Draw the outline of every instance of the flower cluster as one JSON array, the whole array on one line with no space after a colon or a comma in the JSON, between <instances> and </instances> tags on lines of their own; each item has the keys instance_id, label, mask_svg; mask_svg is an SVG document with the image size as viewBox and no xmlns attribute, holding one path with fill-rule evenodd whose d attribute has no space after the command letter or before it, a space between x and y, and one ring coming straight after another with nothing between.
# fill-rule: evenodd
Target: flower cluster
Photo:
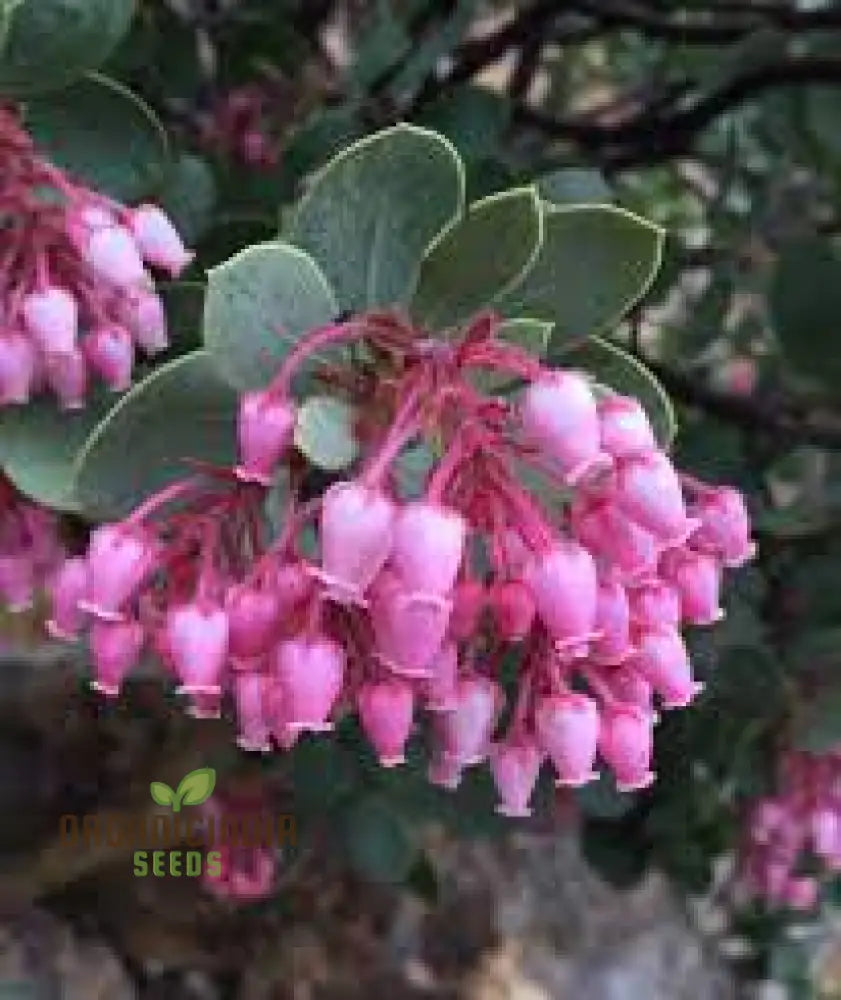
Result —
<instances>
[{"instance_id":1,"label":"flower cluster","mask_svg":"<svg viewBox=\"0 0 841 1000\"><path fill-rule=\"evenodd\" d=\"M7 610L18 613L32 607L36 591L42 588L51 573L63 563L65 552L60 536L57 516L47 509L24 498L6 477L0 474L0 599Z\"/></svg>"},{"instance_id":2,"label":"flower cluster","mask_svg":"<svg viewBox=\"0 0 841 1000\"><path fill-rule=\"evenodd\" d=\"M818 754L788 750L780 760L777 793L756 801L748 818L742 855L742 882L751 894L764 899L773 905L785 905L797 909L812 909L818 901L820 883L818 875L805 873L802 863L809 859L830 872L841 872L841 751Z\"/></svg>"},{"instance_id":3,"label":"flower cluster","mask_svg":"<svg viewBox=\"0 0 841 1000\"><path fill-rule=\"evenodd\" d=\"M644 788L652 782L652 730L660 710L687 706L699 690L680 631L681 624L707 625L718 620L721 570L741 565L753 554L745 505L738 492L680 476L661 449L640 403L594 384L580 371L546 368L529 354L499 339L496 317L481 314L450 343L430 338L392 314L370 314L313 331L298 342L266 389L244 393L239 410L239 464L234 470L207 470L166 487L121 522L96 529L86 558L68 561L54 589L53 631L72 637L88 624L98 687L115 694L146 642L152 643L199 714L219 712L222 694L231 695L243 748L291 747L302 734L329 731L342 713L355 712L383 767L399 765L414 724L421 719L430 744L430 781L455 788L464 770L489 758L504 814L524 816L542 763L549 760L559 785L578 786L593 780L598 757L624 790ZM292 491L280 531L272 539L262 512L266 491L292 451L296 411L290 386L302 363L329 345L363 338L384 364L375 383L361 373L333 371L333 380L364 403L363 460L355 476L332 484L319 499L303 500ZM423 440L441 450L420 488L407 498L399 485L402 455ZM514 398L483 394L488 371L526 384ZM513 650L519 663L514 683L501 683ZM315 530L316 554L305 545Z\"/></svg>"},{"instance_id":4,"label":"flower cluster","mask_svg":"<svg viewBox=\"0 0 841 1000\"><path fill-rule=\"evenodd\" d=\"M230 838L231 843L213 843L208 847L216 852L217 866L215 870L205 867L202 882L204 888L218 899L237 904L254 902L270 897L276 884L278 871L278 848L271 836L265 836L266 822L266 800L263 794L229 792L202 803L201 811L204 824L214 823L222 841L226 830L242 834Z\"/></svg>"},{"instance_id":5,"label":"flower cluster","mask_svg":"<svg viewBox=\"0 0 841 1000\"><path fill-rule=\"evenodd\" d=\"M122 391L130 385L136 347L150 356L168 347L165 316L146 263L176 277L192 259L167 216L158 206L146 204L130 209L76 183L38 153L15 112L0 107L0 212L4 236L0 260L0 404L22 404L44 389L51 390L65 409L84 407L90 376L99 377L111 390Z\"/></svg>"},{"instance_id":6,"label":"flower cluster","mask_svg":"<svg viewBox=\"0 0 841 1000\"><path fill-rule=\"evenodd\" d=\"M235 159L246 167L265 170L277 166L279 159L279 150L277 141L271 133L270 122L272 97L265 87L255 83L239 86L222 95L200 122L200 140L203 147L209 151Z\"/></svg>"}]
</instances>

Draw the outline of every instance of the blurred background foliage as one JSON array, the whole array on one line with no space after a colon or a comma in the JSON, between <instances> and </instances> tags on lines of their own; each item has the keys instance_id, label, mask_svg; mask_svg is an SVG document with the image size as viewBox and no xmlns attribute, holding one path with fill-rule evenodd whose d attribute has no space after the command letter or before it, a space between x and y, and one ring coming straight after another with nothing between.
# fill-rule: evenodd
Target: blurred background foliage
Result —
<instances>
[{"instance_id":1,"label":"blurred background foliage","mask_svg":"<svg viewBox=\"0 0 841 1000\"><path fill-rule=\"evenodd\" d=\"M559 822L580 817L585 857L610 881L629 886L651 866L662 869L693 897L726 892L726 859L736 846L743 805L772 784L776 749L787 744L820 751L841 741L841 206L841 4L784 0L528 0L139 0L129 28L99 67L100 74L56 93L27 93L23 62L3 71L0 88L22 87L32 128L57 157L85 176L127 197L150 193L161 199L199 253L187 279L201 285L208 267L278 230L277 206L300 196L312 171L347 142L395 121L410 120L447 134L464 158L472 198L538 177L544 196L557 203L612 202L655 220L668 230L666 260L654 288L613 336L656 372L678 408L678 462L703 477L732 482L750 495L760 557L734 579L720 627L690 638L706 693L692 710L667 717L659 728L659 780L649 793L621 797L603 781L565 801L546 787L541 812ZM493 812L487 776L477 773L455 799L425 785L418 761L396 776L375 767L351 726L340 734L338 752L307 742L268 769L282 771L304 827L312 823L364 878L408 884L422 896L435 895L435 870L420 847L423 819L445 819L459 834L490 835L506 828ZM803 990L805 958L782 933L791 916L742 909L730 929L752 942L739 961L750 977L776 975ZM175 323L179 351L190 348L198 288L172 292L186 320ZM96 174L108 157L91 155L92 134L100 152L124 144L130 127L132 156L106 178ZM113 98L123 87L142 100L135 114L154 116L137 126ZM97 89L92 127L73 88ZM0 17L15 44L16 3L5 0ZM827 905L841 897L841 884L827 887ZM73 64L70 50L56 55L57 67Z\"/></svg>"}]
</instances>

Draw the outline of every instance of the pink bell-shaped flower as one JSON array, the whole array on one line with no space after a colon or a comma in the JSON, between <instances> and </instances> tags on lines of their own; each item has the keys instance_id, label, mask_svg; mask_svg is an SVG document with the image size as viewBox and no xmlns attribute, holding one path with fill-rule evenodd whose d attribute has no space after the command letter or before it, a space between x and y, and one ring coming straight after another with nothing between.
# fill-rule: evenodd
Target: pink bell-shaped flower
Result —
<instances>
[{"instance_id":1,"label":"pink bell-shaped flower","mask_svg":"<svg viewBox=\"0 0 841 1000\"><path fill-rule=\"evenodd\" d=\"M240 398L237 433L238 437L240 462L235 471L240 480L270 486L276 467L282 455L292 443L297 414L292 403L269 392L261 390L244 393Z\"/></svg>"},{"instance_id":2,"label":"pink bell-shaped flower","mask_svg":"<svg viewBox=\"0 0 841 1000\"><path fill-rule=\"evenodd\" d=\"M841 846L841 817L838 810L829 805L825 804L817 807L810 816L810 832L814 852L817 856L826 858L835 856Z\"/></svg>"},{"instance_id":3,"label":"pink bell-shaped flower","mask_svg":"<svg viewBox=\"0 0 841 1000\"><path fill-rule=\"evenodd\" d=\"M85 598L79 602L79 607L99 618L107 620L120 620L124 617L121 608L135 593L152 569L155 561L155 545L145 530L141 527L126 523L102 525L91 534L87 557L88 577L88 589Z\"/></svg>"},{"instance_id":4,"label":"pink bell-shaped flower","mask_svg":"<svg viewBox=\"0 0 841 1000\"><path fill-rule=\"evenodd\" d=\"M261 846L238 846L220 845L213 849L218 856L219 868L218 872L206 867L202 879L202 887L216 897L234 903L253 903L271 896L274 889L277 875L277 862L274 850Z\"/></svg>"},{"instance_id":5,"label":"pink bell-shaped flower","mask_svg":"<svg viewBox=\"0 0 841 1000\"><path fill-rule=\"evenodd\" d=\"M534 726L538 744L550 758L557 775L556 784L561 786L579 787L599 777L594 769L600 725L598 707L593 699L581 693L569 691L541 699L535 710Z\"/></svg>"},{"instance_id":6,"label":"pink bell-shaped flower","mask_svg":"<svg viewBox=\"0 0 841 1000\"><path fill-rule=\"evenodd\" d=\"M37 364L35 348L29 338L17 330L0 331L0 404L24 404L29 401L35 381Z\"/></svg>"},{"instance_id":7,"label":"pink bell-shaped flower","mask_svg":"<svg viewBox=\"0 0 841 1000\"><path fill-rule=\"evenodd\" d=\"M238 729L237 744L242 750L263 752L270 750L271 706L271 691L272 679L266 674L257 670L242 670L235 673L233 679L233 689Z\"/></svg>"},{"instance_id":8,"label":"pink bell-shaped flower","mask_svg":"<svg viewBox=\"0 0 841 1000\"><path fill-rule=\"evenodd\" d=\"M456 687L458 675L458 649L455 642L446 642L434 658L430 666L430 673L428 678L422 682L422 690L424 698L424 706L428 711L435 712L452 711L456 706Z\"/></svg>"},{"instance_id":9,"label":"pink bell-shaped flower","mask_svg":"<svg viewBox=\"0 0 841 1000\"><path fill-rule=\"evenodd\" d=\"M30 553L23 551L4 554L0 554L0 598L8 611L15 613L29 610L33 604L35 585L35 565Z\"/></svg>"},{"instance_id":10,"label":"pink bell-shaped flower","mask_svg":"<svg viewBox=\"0 0 841 1000\"><path fill-rule=\"evenodd\" d=\"M631 519L658 538L670 544L677 544L683 541L697 524L688 519L679 479L671 461L659 451L621 461L618 465L615 490L615 500L620 509Z\"/></svg>"},{"instance_id":11,"label":"pink bell-shaped flower","mask_svg":"<svg viewBox=\"0 0 841 1000\"><path fill-rule=\"evenodd\" d=\"M412 678L426 678L430 676L432 663L444 644L452 606L450 600L434 595L408 592L400 579L391 571L384 571L370 590L370 614L375 636L375 649L380 660L396 673Z\"/></svg>"},{"instance_id":12,"label":"pink bell-shaped flower","mask_svg":"<svg viewBox=\"0 0 841 1000\"><path fill-rule=\"evenodd\" d=\"M596 402L588 382L583 375L570 371L552 370L530 384L524 392L520 407L520 416L525 436L565 473L571 482L576 481L596 465L603 463L604 457L600 449L600 429Z\"/></svg>"},{"instance_id":13,"label":"pink bell-shaped flower","mask_svg":"<svg viewBox=\"0 0 841 1000\"><path fill-rule=\"evenodd\" d=\"M591 656L596 663L619 664L629 656L633 650L630 638L630 613L628 596L624 587L616 579L604 579L599 582L596 607L595 630L600 635L591 643Z\"/></svg>"},{"instance_id":14,"label":"pink bell-shaped flower","mask_svg":"<svg viewBox=\"0 0 841 1000\"><path fill-rule=\"evenodd\" d=\"M473 675L460 678L456 684L455 707L452 711L438 714L435 718L435 729L440 741L442 751L462 768L483 762L487 755L491 737L502 698L500 690L494 682L483 676Z\"/></svg>"},{"instance_id":15,"label":"pink bell-shaped flower","mask_svg":"<svg viewBox=\"0 0 841 1000\"><path fill-rule=\"evenodd\" d=\"M713 624L725 615L720 605L721 565L714 556L685 549L674 549L665 553L661 561L660 572L665 579L672 583L679 595L682 620L686 623L700 626Z\"/></svg>"},{"instance_id":16,"label":"pink bell-shaped flower","mask_svg":"<svg viewBox=\"0 0 841 1000\"><path fill-rule=\"evenodd\" d=\"M637 652L629 662L633 668L649 681L662 699L664 708L685 708L703 688L702 684L693 681L689 657L683 640L676 630L664 629L658 631L642 632L636 638Z\"/></svg>"},{"instance_id":17,"label":"pink bell-shaped flower","mask_svg":"<svg viewBox=\"0 0 841 1000\"><path fill-rule=\"evenodd\" d=\"M750 817L749 830L751 838L759 844L767 844L771 842L777 832L784 825L786 818L786 810L784 805L779 801L769 798L760 799L754 808Z\"/></svg>"},{"instance_id":18,"label":"pink bell-shaped flower","mask_svg":"<svg viewBox=\"0 0 841 1000\"><path fill-rule=\"evenodd\" d=\"M123 226L116 225L97 228L90 231L87 240L82 249L83 256L87 264L99 277L121 289L128 289L144 283L146 276L142 258L132 233Z\"/></svg>"},{"instance_id":19,"label":"pink bell-shaped flower","mask_svg":"<svg viewBox=\"0 0 841 1000\"><path fill-rule=\"evenodd\" d=\"M412 727L414 708L414 694L410 684L400 679L390 679L363 684L358 695L359 715L363 730L376 751L381 766L388 768L403 764L405 760L405 745Z\"/></svg>"},{"instance_id":20,"label":"pink bell-shaped flower","mask_svg":"<svg viewBox=\"0 0 841 1000\"><path fill-rule=\"evenodd\" d=\"M475 632L487 598L487 592L485 586L478 580L469 579L457 583L453 590L453 606L449 624L449 634L453 639L461 641L470 638Z\"/></svg>"},{"instance_id":21,"label":"pink bell-shaped flower","mask_svg":"<svg viewBox=\"0 0 841 1000\"><path fill-rule=\"evenodd\" d=\"M65 560L52 576L49 587L51 603L51 616L46 625L47 633L55 639L70 641L76 639L87 617L78 605L87 593L88 579L88 569L86 560L82 557L73 557Z\"/></svg>"},{"instance_id":22,"label":"pink bell-shaped flower","mask_svg":"<svg viewBox=\"0 0 841 1000\"><path fill-rule=\"evenodd\" d=\"M231 657L241 661L247 661L263 655L269 651L275 640L280 616L280 600L272 588L254 584L239 584L231 587L226 594L225 607L228 616L229 630L228 650Z\"/></svg>"},{"instance_id":23,"label":"pink bell-shaped flower","mask_svg":"<svg viewBox=\"0 0 841 1000\"><path fill-rule=\"evenodd\" d=\"M537 781L543 756L539 749L532 744L514 741L508 741L492 745L490 753L490 765L493 778L501 802L495 808L499 814L513 818L525 818L531 815L529 803Z\"/></svg>"},{"instance_id":24,"label":"pink bell-shaped flower","mask_svg":"<svg viewBox=\"0 0 841 1000\"><path fill-rule=\"evenodd\" d=\"M737 490L727 487L718 487L708 491L693 505L691 513L701 519L701 524L692 535L693 548L715 555L728 567L738 568L754 557L756 548L750 539L750 521L744 498Z\"/></svg>"},{"instance_id":25,"label":"pink bell-shaped flower","mask_svg":"<svg viewBox=\"0 0 841 1000\"><path fill-rule=\"evenodd\" d=\"M280 690L285 727L298 732L306 730L317 732L329 731L332 727L328 717L341 690L345 666L345 653L337 643L327 638L298 638L280 642L274 652L273 663Z\"/></svg>"},{"instance_id":26,"label":"pink bell-shaped flower","mask_svg":"<svg viewBox=\"0 0 841 1000\"><path fill-rule=\"evenodd\" d=\"M289 562L277 566L270 575L267 583L277 598L280 616L285 619L292 615L297 608L311 595L315 585L312 575L302 562Z\"/></svg>"},{"instance_id":27,"label":"pink bell-shaped flower","mask_svg":"<svg viewBox=\"0 0 841 1000\"><path fill-rule=\"evenodd\" d=\"M674 588L662 580L652 579L630 590L629 595L632 622L641 630L651 630L677 628L680 623L681 613L681 605L680 596Z\"/></svg>"},{"instance_id":28,"label":"pink bell-shaped flower","mask_svg":"<svg viewBox=\"0 0 841 1000\"><path fill-rule=\"evenodd\" d=\"M22 301L21 310L25 328L43 353L48 354L60 354L72 352L76 347L78 331L78 304L76 298L65 289L56 286L52 286L29 294Z\"/></svg>"},{"instance_id":29,"label":"pink bell-shaped flower","mask_svg":"<svg viewBox=\"0 0 841 1000\"><path fill-rule=\"evenodd\" d=\"M465 540L466 528L464 520L458 512L441 506L423 501L413 501L399 508L394 525L393 545L390 558L392 566L401 577L409 590L438 595L448 594L453 588L461 563Z\"/></svg>"},{"instance_id":30,"label":"pink bell-shaped flower","mask_svg":"<svg viewBox=\"0 0 841 1000\"><path fill-rule=\"evenodd\" d=\"M620 459L643 455L656 450L658 446L655 436L644 409L635 398L616 394L612 394L602 399L598 405L601 435L601 448L615 458Z\"/></svg>"},{"instance_id":31,"label":"pink bell-shaped flower","mask_svg":"<svg viewBox=\"0 0 841 1000\"><path fill-rule=\"evenodd\" d=\"M97 327L83 339L82 349L89 365L102 379L106 386L113 392L121 392L129 388L131 384L134 359L134 344L130 333L125 327L114 324Z\"/></svg>"},{"instance_id":32,"label":"pink bell-shaped flower","mask_svg":"<svg viewBox=\"0 0 841 1000\"><path fill-rule=\"evenodd\" d=\"M616 570L622 582L628 584L644 579L655 570L660 549L660 545L652 534L630 520L609 500L586 501L581 500L573 503L571 515L572 530L575 537L599 559Z\"/></svg>"},{"instance_id":33,"label":"pink bell-shaped flower","mask_svg":"<svg viewBox=\"0 0 841 1000\"><path fill-rule=\"evenodd\" d=\"M786 883L783 893L783 901L791 908L800 911L808 911L813 909L818 905L820 887L817 879L810 876L791 877Z\"/></svg>"},{"instance_id":34,"label":"pink bell-shaped flower","mask_svg":"<svg viewBox=\"0 0 841 1000\"><path fill-rule=\"evenodd\" d=\"M489 602L497 634L505 641L519 641L526 637L531 629L536 613L535 602L530 589L521 580L511 580L498 583L490 588Z\"/></svg>"},{"instance_id":35,"label":"pink bell-shaped flower","mask_svg":"<svg viewBox=\"0 0 841 1000\"><path fill-rule=\"evenodd\" d=\"M539 615L559 647L574 648L586 643L594 636L598 584L595 564L589 552L574 540L560 538L549 551L536 556L526 575L526 581L531 591Z\"/></svg>"},{"instance_id":36,"label":"pink bell-shaped flower","mask_svg":"<svg viewBox=\"0 0 841 1000\"><path fill-rule=\"evenodd\" d=\"M227 614L224 609L214 602L200 599L169 609L166 621L167 642L173 667L181 682L180 691L190 694L206 692L215 693L220 689L220 680L228 655L229 626Z\"/></svg>"},{"instance_id":37,"label":"pink bell-shaped flower","mask_svg":"<svg viewBox=\"0 0 841 1000\"><path fill-rule=\"evenodd\" d=\"M333 485L324 493L321 515L321 550L322 576L334 597L355 602L360 599L383 567L391 552L395 517L395 504L382 492L359 481L344 481Z\"/></svg>"},{"instance_id":38,"label":"pink bell-shaped flower","mask_svg":"<svg viewBox=\"0 0 841 1000\"><path fill-rule=\"evenodd\" d=\"M601 718L601 727L599 739L599 752L614 773L618 791L630 791L643 789L650 786L655 778L650 766L653 751L652 720L642 709L633 705L614 703L603 707Z\"/></svg>"},{"instance_id":39,"label":"pink bell-shaped flower","mask_svg":"<svg viewBox=\"0 0 841 1000\"><path fill-rule=\"evenodd\" d=\"M145 634L143 626L135 620L109 621L96 619L92 624L90 631L90 645L96 678L91 682L93 687L109 697L116 697L119 693L124 679L137 663L144 644Z\"/></svg>"},{"instance_id":40,"label":"pink bell-shaped flower","mask_svg":"<svg viewBox=\"0 0 841 1000\"><path fill-rule=\"evenodd\" d=\"M79 349L68 353L46 355L44 359L44 367L48 383L58 398L62 409L73 410L84 408L88 377L87 361Z\"/></svg>"},{"instance_id":41,"label":"pink bell-shaped flower","mask_svg":"<svg viewBox=\"0 0 841 1000\"><path fill-rule=\"evenodd\" d=\"M132 289L122 302L121 318L139 347L147 356L153 356L167 349L169 345L166 317L162 301L156 293L145 288Z\"/></svg>"},{"instance_id":42,"label":"pink bell-shaped flower","mask_svg":"<svg viewBox=\"0 0 841 1000\"><path fill-rule=\"evenodd\" d=\"M157 206L150 204L143 204L132 210L129 219L129 225L139 250L146 261L167 271L172 278L177 278L193 259L194 255L186 249L178 233L166 213Z\"/></svg>"},{"instance_id":43,"label":"pink bell-shaped flower","mask_svg":"<svg viewBox=\"0 0 841 1000\"><path fill-rule=\"evenodd\" d=\"M653 701L654 693L651 683L633 668L632 661L606 671L607 681L611 692L618 701L634 705L644 710L653 721L656 717L653 708Z\"/></svg>"}]
</instances>

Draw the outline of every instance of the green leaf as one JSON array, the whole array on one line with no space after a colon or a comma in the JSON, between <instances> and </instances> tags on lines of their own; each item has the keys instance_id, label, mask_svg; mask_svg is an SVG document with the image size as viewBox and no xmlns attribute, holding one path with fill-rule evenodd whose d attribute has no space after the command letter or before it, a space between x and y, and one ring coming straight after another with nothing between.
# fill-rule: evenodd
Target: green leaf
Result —
<instances>
[{"instance_id":1,"label":"green leaf","mask_svg":"<svg viewBox=\"0 0 841 1000\"><path fill-rule=\"evenodd\" d=\"M616 198L600 171L594 169L578 168L562 168L543 175L537 179L536 183L540 196L546 201L557 205L564 204L582 205L605 204L612 204Z\"/></svg>"},{"instance_id":2,"label":"green leaf","mask_svg":"<svg viewBox=\"0 0 841 1000\"><path fill-rule=\"evenodd\" d=\"M825 687L813 696L810 700L799 705L792 723L792 744L794 748L815 753L824 753L836 747L841 741L841 684L836 683Z\"/></svg>"},{"instance_id":3,"label":"green leaf","mask_svg":"<svg viewBox=\"0 0 841 1000\"><path fill-rule=\"evenodd\" d=\"M354 430L355 413L352 407L344 401L330 396L312 396L299 407L294 437L296 447L315 465L330 471L336 471L349 467L357 456L358 444Z\"/></svg>"},{"instance_id":4,"label":"green leaf","mask_svg":"<svg viewBox=\"0 0 841 1000\"><path fill-rule=\"evenodd\" d=\"M236 460L235 438L237 395L218 375L210 357L202 350L175 359L157 369L125 395L94 431L74 464L74 488L82 508L96 520L126 515L142 499L175 479L190 473L185 461L191 459L229 466Z\"/></svg>"},{"instance_id":5,"label":"green leaf","mask_svg":"<svg viewBox=\"0 0 841 1000\"><path fill-rule=\"evenodd\" d=\"M271 379L281 362L301 335L334 319L340 309L324 276L312 259L298 248L277 242L269 242L247 248L209 272L204 317L204 345L220 375L238 389L261 387Z\"/></svg>"},{"instance_id":6,"label":"green leaf","mask_svg":"<svg viewBox=\"0 0 841 1000\"><path fill-rule=\"evenodd\" d=\"M501 299L497 306L507 317L527 316L554 323L554 340L579 339L613 329L624 315L645 293L653 281L660 263L664 237L664 230L629 212L612 206L549 206L545 212L543 245L537 260L522 282Z\"/></svg>"},{"instance_id":7,"label":"green leaf","mask_svg":"<svg viewBox=\"0 0 841 1000\"><path fill-rule=\"evenodd\" d=\"M94 428L120 397L99 389L89 397L85 409L71 412L59 410L54 400L39 399L21 407L3 407L0 411L0 465L18 489L35 500L57 510L72 511L77 510L77 501L73 491L73 466L76 458Z\"/></svg>"},{"instance_id":8,"label":"green leaf","mask_svg":"<svg viewBox=\"0 0 841 1000\"><path fill-rule=\"evenodd\" d=\"M60 92L34 99L27 104L26 121L35 141L54 162L75 177L101 192L124 202L136 201L152 192L162 183L169 165L167 138L162 126L148 106L118 83L99 74L91 73Z\"/></svg>"},{"instance_id":9,"label":"green leaf","mask_svg":"<svg viewBox=\"0 0 841 1000\"><path fill-rule=\"evenodd\" d=\"M512 344L540 359L545 356L552 329L552 324L538 320L522 318L509 320L501 324L497 336L499 340ZM483 393L498 393L507 390L522 386L522 380L513 378L510 374L501 373L491 369L481 369L471 373L471 380Z\"/></svg>"},{"instance_id":10,"label":"green leaf","mask_svg":"<svg viewBox=\"0 0 841 1000\"><path fill-rule=\"evenodd\" d=\"M345 818L346 844L351 865L359 875L376 882L395 884L405 881L415 862L417 851L406 825L381 796L372 793L355 800Z\"/></svg>"},{"instance_id":11,"label":"green leaf","mask_svg":"<svg viewBox=\"0 0 841 1000\"><path fill-rule=\"evenodd\" d=\"M150 783L150 791L152 799L157 805L166 807L172 806L175 800L175 792L166 784L162 782L154 781Z\"/></svg>"},{"instance_id":12,"label":"green leaf","mask_svg":"<svg viewBox=\"0 0 841 1000\"><path fill-rule=\"evenodd\" d=\"M205 767L194 770L182 778L175 793L175 798L173 808L175 812L180 811L181 805L193 806L202 804L210 797L214 789L216 781L216 771L210 767Z\"/></svg>"},{"instance_id":13,"label":"green leaf","mask_svg":"<svg viewBox=\"0 0 841 1000\"><path fill-rule=\"evenodd\" d=\"M525 187L489 196L471 205L463 218L429 249L421 264L420 277L411 305L412 314L429 329L439 329L455 326L494 302L522 279L537 258L543 238L543 224L541 208L535 188Z\"/></svg>"},{"instance_id":14,"label":"green leaf","mask_svg":"<svg viewBox=\"0 0 841 1000\"><path fill-rule=\"evenodd\" d=\"M586 341L572 345L561 343L557 345L553 334L549 354L551 361L559 361L568 366L580 367L595 377L597 382L617 392L637 398L644 406L661 447L668 448L674 440L677 432L677 422L675 412L667 393L653 374L638 360L614 344L599 337L593 337Z\"/></svg>"},{"instance_id":15,"label":"green leaf","mask_svg":"<svg viewBox=\"0 0 841 1000\"><path fill-rule=\"evenodd\" d=\"M5 22L5 37L0 33L0 93L12 96L23 96L64 87L85 72L101 65L127 32L134 14L134 0L10 0L0 2L0 23Z\"/></svg>"},{"instance_id":16,"label":"green leaf","mask_svg":"<svg viewBox=\"0 0 841 1000\"><path fill-rule=\"evenodd\" d=\"M328 163L315 177L291 220L285 237L311 254L322 268L338 298L340 307L354 311L408 302L417 280L422 255L462 211L464 203L464 171L457 153L446 138L413 125L403 124L380 131L350 146Z\"/></svg>"},{"instance_id":17,"label":"green leaf","mask_svg":"<svg viewBox=\"0 0 841 1000\"><path fill-rule=\"evenodd\" d=\"M791 243L778 259L769 295L773 321L785 355L795 369L806 375L832 382L841 377L841 353L839 349L838 318L841 314L841 261L828 241L816 238Z\"/></svg>"},{"instance_id":18,"label":"green leaf","mask_svg":"<svg viewBox=\"0 0 841 1000\"><path fill-rule=\"evenodd\" d=\"M618 819L627 814L637 804L637 796L630 793L624 793L617 790L614 778L608 771L604 770L600 774L598 780L589 783L578 789L575 794L577 802L584 815L593 819Z\"/></svg>"},{"instance_id":19,"label":"green leaf","mask_svg":"<svg viewBox=\"0 0 841 1000\"><path fill-rule=\"evenodd\" d=\"M190 245L206 232L211 224L213 213L217 200L216 182L211 168L205 159L191 154L182 154L172 163L159 198L160 203L175 225L182 238Z\"/></svg>"},{"instance_id":20,"label":"green leaf","mask_svg":"<svg viewBox=\"0 0 841 1000\"><path fill-rule=\"evenodd\" d=\"M510 107L503 97L482 87L466 86L442 97L424 109L417 119L419 123L444 135L451 141L465 161L470 163L497 156L510 118Z\"/></svg>"}]
</instances>

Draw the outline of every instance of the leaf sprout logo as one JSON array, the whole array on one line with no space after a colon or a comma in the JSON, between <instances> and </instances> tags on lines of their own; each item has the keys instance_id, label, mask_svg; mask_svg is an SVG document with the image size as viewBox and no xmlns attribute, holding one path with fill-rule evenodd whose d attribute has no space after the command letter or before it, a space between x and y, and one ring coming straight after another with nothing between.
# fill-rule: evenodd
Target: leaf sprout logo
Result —
<instances>
[{"instance_id":1,"label":"leaf sprout logo","mask_svg":"<svg viewBox=\"0 0 841 1000\"><path fill-rule=\"evenodd\" d=\"M183 811L185 807L201 806L208 801L216 788L216 770L211 767L201 767L186 774L174 789L162 781L151 781L149 789L153 802L164 810L153 814L147 809L136 812L103 812L90 815L65 815L60 818L59 840L63 847L70 849L108 847L132 851L135 876L207 876L218 878L223 875L224 861L232 851L259 849L279 850L296 845L296 824L294 814L273 814L236 804L236 798L223 797L223 801L207 809Z\"/></svg>"},{"instance_id":2,"label":"leaf sprout logo","mask_svg":"<svg viewBox=\"0 0 841 1000\"><path fill-rule=\"evenodd\" d=\"M151 782L150 789L151 797L156 804L163 807L170 807L174 813L180 812L182 806L194 806L201 805L209 799L213 792L216 782L216 773L214 769L209 767L203 767L190 772L182 778L175 790L165 783L157 781Z\"/></svg>"}]
</instances>

